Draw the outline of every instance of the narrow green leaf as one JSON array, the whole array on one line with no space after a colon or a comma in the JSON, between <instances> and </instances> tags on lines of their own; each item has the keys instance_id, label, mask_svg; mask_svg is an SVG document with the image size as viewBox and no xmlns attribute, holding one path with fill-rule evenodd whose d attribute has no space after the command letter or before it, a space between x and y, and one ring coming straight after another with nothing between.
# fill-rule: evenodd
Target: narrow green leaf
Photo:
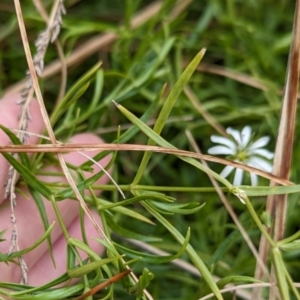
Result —
<instances>
[{"instance_id":1,"label":"narrow green leaf","mask_svg":"<svg viewBox=\"0 0 300 300\"><path fill-rule=\"evenodd\" d=\"M16 169L26 182L26 183L41 194L47 199L51 199L52 193L43 183L41 183L31 171L23 165L11 155L7 153L2 153L2 154L11 165Z\"/></svg>"},{"instance_id":2,"label":"narrow green leaf","mask_svg":"<svg viewBox=\"0 0 300 300\"><path fill-rule=\"evenodd\" d=\"M172 149L177 149L173 145L168 142L159 135L156 133L149 127L130 112L125 108L119 104L116 104L117 108L134 124L151 139L157 144L162 147L164 147ZM217 180L222 183L230 190L232 189L232 186L230 182L229 182L217 173L206 167L198 161L192 158L188 157L183 157L179 155L178 156L179 158L184 161L194 166L204 172L208 173L208 172Z\"/></svg>"},{"instance_id":3,"label":"narrow green leaf","mask_svg":"<svg viewBox=\"0 0 300 300\"><path fill-rule=\"evenodd\" d=\"M186 252L189 256L191 260L194 265L199 271L205 281L218 300L223 300L223 298L219 290L219 289L214 280L208 269L204 263L190 244L188 244L186 248ZM143 202L143 206L166 228L174 237L180 244L184 243L184 239L183 237L177 229L173 226L162 216L153 209L150 206Z\"/></svg>"},{"instance_id":4,"label":"narrow green leaf","mask_svg":"<svg viewBox=\"0 0 300 300\"><path fill-rule=\"evenodd\" d=\"M146 123L154 113L156 110L158 106L165 89L166 86L164 85L159 93L155 99L141 117L140 120ZM139 129L137 126L134 126L130 128L120 136L119 143L125 143L138 133Z\"/></svg>"},{"instance_id":5,"label":"narrow green leaf","mask_svg":"<svg viewBox=\"0 0 300 300\"><path fill-rule=\"evenodd\" d=\"M44 292L40 292L36 294L26 295L17 296L11 295L11 299L20 300L57 300L66 299L69 297L74 296L83 291L83 284L77 284L72 286L66 287L62 287Z\"/></svg>"},{"instance_id":6,"label":"narrow green leaf","mask_svg":"<svg viewBox=\"0 0 300 300\"><path fill-rule=\"evenodd\" d=\"M298 239L299 240L295 240L292 242L288 243L280 244L279 248L282 250L289 252L290 251L295 251L300 250L300 240Z\"/></svg>"},{"instance_id":7,"label":"narrow green leaf","mask_svg":"<svg viewBox=\"0 0 300 300\"><path fill-rule=\"evenodd\" d=\"M129 294L134 295L139 299L143 296L143 292L145 288L149 285L150 281L154 279L154 274L151 272L146 268L144 268L141 276L140 276L138 281L134 286L129 288L128 290Z\"/></svg>"},{"instance_id":8,"label":"narrow green leaf","mask_svg":"<svg viewBox=\"0 0 300 300\"><path fill-rule=\"evenodd\" d=\"M6 240L7 239L4 239L2 238L5 233L7 230L8 229L4 229L6 230L0 231L0 242L2 242Z\"/></svg>"},{"instance_id":9,"label":"narrow green leaf","mask_svg":"<svg viewBox=\"0 0 300 300\"><path fill-rule=\"evenodd\" d=\"M125 95L139 88L149 80L153 75L158 68L165 60L167 55L171 49L175 41L175 38L171 38L166 40L163 45L158 54L150 63L149 61L149 67L146 72L141 73L137 74L137 72L132 72L137 68L137 64L140 64L140 61L133 65L127 73L132 75L131 82L128 82L128 79L125 79L119 83L116 87L102 102L97 109L101 109L104 106L111 103L112 100L115 100L116 102L120 102L120 99L126 99Z\"/></svg>"},{"instance_id":10,"label":"narrow green leaf","mask_svg":"<svg viewBox=\"0 0 300 300\"><path fill-rule=\"evenodd\" d=\"M18 145L22 145L22 144L18 137L10 130L1 124L0 123L0 128L6 133L12 142L13 144ZM28 156L27 153L20 153L18 154L20 158L22 163L25 167L30 168L30 161Z\"/></svg>"},{"instance_id":11,"label":"narrow green leaf","mask_svg":"<svg viewBox=\"0 0 300 300\"><path fill-rule=\"evenodd\" d=\"M205 203L199 206L199 203L194 202L182 204L168 204L156 202L152 201L151 204L154 206L167 212L185 215L195 213L200 210L205 206Z\"/></svg>"},{"instance_id":12,"label":"narrow green leaf","mask_svg":"<svg viewBox=\"0 0 300 300\"><path fill-rule=\"evenodd\" d=\"M104 176L104 172L100 171L91 177L85 180L84 180L77 184L77 188L80 190L86 189L97 181L103 176ZM74 193L72 189L73 188L67 188L67 189L60 191L54 195L55 199L58 201L74 197Z\"/></svg>"},{"instance_id":13,"label":"narrow green leaf","mask_svg":"<svg viewBox=\"0 0 300 300\"><path fill-rule=\"evenodd\" d=\"M218 247L212 255L208 263L207 264L208 266L212 266L216 264L219 260L223 258L225 253L226 253L235 240L240 237L241 234L240 234L239 230L234 230L233 232L226 236Z\"/></svg>"},{"instance_id":14,"label":"narrow green leaf","mask_svg":"<svg viewBox=\"0 0 300 300\"><path fill-rule=\"evenodd\" d=\"M101 256L100 258L98 254L97 254L87 245L81 241L77 239L73 238L68 238L68 244L76 247L80 249L86 253L90 256L95 260L101 260Z\"/></svg>"},{"instance_id":15,"label":"narrow green leaf","mask_svg":"<svg viewBox=\"0 0 300 300\"><path fill-rule=\"evenodd\" d=\"M73 104L83 95L89 86L89 82L87 83L86 83L81 87L78 90L69 100L68 98L68 102L63 102L61 108L54 114L51 115L54 116L50 119L51 121L52 126L54 126L59 119L68 109ZM64 130L69 127L70 128L74 127L73 126L73 124L68 122L64 122L62 126L61 125L57 131L56 129L56 134L60 134L61 131Z\"/></svg>"},{"instance_id":16,"label":"narrow green leaf","mask_svg":"<svg viewBox=\"0 0 300 300\"><path fill-rule=\"evenodd\" d=\"M93 97L89 106L88 109L87 113L84 114L85 118L86 117L92 113L93 113L101 96L103 90L104 80L104 73L103 69L100 69L96 72L95 77L94 92Z\"/></svg>"},{"instance_id":17,"label":"narrow green leaf","mask_svg":"<svg viewBox=\"0 0 300 300\"><path fill-rule=\"evenodd\" d=\"M148 205L153 209L157 211L159 213L163 215L170 216L174 215L174 213L163 209L161 209L158 207L154 205L154 202L145 200L143 203L147 203L147 205Z\"/></svg>"},{"instance_id":18,"label":"narrow green leaf","mask_svg":"<svg viewBox=\"0 0 300 300\"><path fill-rule=\"evenodd\" d=\"M275 268L276 277L278 284L279 289L282 299L287 300L291 299L290 298L287 281L286 279L285 272L285 266L279 249L275 247L272 250L274 266Z\"/></svg>"},{"instance_id":19,"label":"narrow green leaf","mask_svg":"<svg viewBox=\"0 0 300 300\"><path fill-rule=\"evenodd\" d=\"M289 243L295 240L300 238L300 230L297 231L297 232L290 236L277 242L277 244L279 247L284 244Z\"/></svg>"},{"instance_id":20,"label":"narrow green leaf","mask_svg":"<svg viewBox=\"0 0 300 300\"><path fill-rule=\"evenodd\" d=\"M141 221L149 224L154 225L154 223L148 218L139 213L135 212L134 210L123 207L122 207L117 206L112 208L112 211L126 215ZM97 199L98 208L100 204L107 205L108 205L112 202L107 201L103 199Z\"/></svg>"},{"instance_id":21,"label":"narrow green leaf","mask_svg":"<svg viewBox=\"0 0 300 300\"><path fill-rule=\"evenodd\" d=\"M96 21L98 22L92 22L90 19L89 21L76 19L76 21L74 20L70 20L66 19L65 21L64 19L64 25L65 31L62 35L61 40L62 40L62 44L66 44L67 40L72 38L73 43L74 42L81 36L90 34L94 33L105 32L116 32L118 29L118 27L111 24L103 23L98 20Z\"/></svg>"},{"instance_id":22,"label":"narrow green leaf","mask_svg":"<svg viewBox=\"0 0 300 300\"><path fill-rule=\"evenodd\" d=\"M80 249L86 253L95 261L101 261L102 259L99 255L92 250L89 246L85 244L81 241L77 239L73 238L69 238L68 241L68 245L71 245L76 247ZM110 269L107 266L103 265L103 269L109 277L113 277L112 276ZM97 240L96 237L95 239Z\"/></svg>"},{"instance_id":23,"label":"narrow green leaf","mask_svg":"<svg viewBox=\"0 0 300 300\"><path fill-rule=\"evenodd\" d=\"M68 275L72 278L78 278L91 272L118 259L122 257L121 255L119 256L114 256L116 257L102 259L99 261L92 262L80 267L73 269L67 271Z\"/></svg>"},{"instance_id":24,"label":"narrow green leaf","mask_svg":"<svg viewBox=\"0 0 300 300\"><path fill-rule=\"evenodd\" d=\"M172 89L169 95L165 101L160 113L154 126L153 131L159 136L176 101L180 94L199 64L203 57L205 52L205 48L198 53L182 74ZM132 183L138 184L142 177L152 154L151 152L145 152L143 158L136 176ZM150 138L147 145L155 145L155 140Z\"/></svg>"},{"instance_id":25,"label":"narrow green leaf","mask_svg":"<svg viewBox=\"0 0 300 300\"><path fill-rule=\"evenodd\" d=\"M141 260L147 262L147 263L158 264L167 263L181 256L184 252L189 241L190 235L190 228L189 228L183 244L181 246L179 250L176 254L172 255L160 256L155 255L147 254L143 252L136 251L120 245L116 243L113 243L117 249L118 249L124 253L128 256L133 258L137 257L141 257Z\"/></svg>"},{"instance_id":26,"label":"narrow green leaf","mask_svg":"<svg viewBox=\"0 0 300 300\"><path fill-rule=\"evenodd\" d=\"M114 222L113 218L107 215L106 217L106 221L111 230L118 235L124 238L136 239L136 240L148 242L159 242L163 239L160 238L148 236L149 235L137 233L136 231L131 231L125 228L123 227L125 226L120 226L115 222Z\"/></svg>"},{"instance_id":27,"label":"narrow green leaf","mask_svg":"<svg viewBox=\"0 0 300 300\"><path fill-rule=\"evenodd\" d=\"M89 81L99 69L102 63L100 62L99 62L86 73L73 85L65 96L59 104L55 109L50 117L50 121L52 126L56 123L61 115L65 112L67 108L79 98L85 91L87 87L88 86L87 81ZM57 131L57 133L62 130L61 126Z\"/></svg>"},{"instance_id":28,"label":"narrow green leaf","mask_svg":"<svg viewBox=\"0 0 300 300\"><path fill-rule=\"evenodd\" d=\"M73 245L67 244L67 267L68 271L70 269L74 269L76 265L76 257L74 251Z\"/></svg>"},{"instance_id":29,"label":"narrow green leaf","mask_svg":"<svg viewBox=\"0 0 300 300\"><path fill-rule=\"evenodd\" d=\"M249 186L241 186L240 188L246 192L247 196L264 196L282 194L299 193L300 191L300 185L290 185L288 186L273 186L275 187L267 186L257 186L253 187Z\"/></svg>"},{"instance_id":30,"label":"narrow green leaf","mask_svg":"<svg viewBox=\"0 0 300 300\"><path fill-rule=\"evenodd\" d=\"M184 71L172 89L170 93L165 101L154 127L154 131L158 134L160 134L168 118L170 113L174 106L180 94L185 86L200 63L205 53L205 49L202 49L189 64Z\"/></svg>"},{"instance_id":31,"label":"narrow green leaf","mask_svg":"<svg viewBox=\"0 0 300 300\"><path fill-rule=\"evenodd\" d=\"M52 225L50 225L48 229L41 238L40 238L31 246L23 250L15 252L12 252L10 255L6 254L0 253L0 262L3 262L10 261L15 258L22 256L27 253L39 246L43 241L47 239L51 232L54 226L54 222Z\"/></svg>"},{"instance_id":32,"label":"narrow green leaf","mask_svg":"<svg viewBox=\"0 0 300 300\"><path fill-rule=\"evenodd\" d=\"M36 204L40 214L45 231L46 231L49 229L49 225L48 216L45 207L44 202L40 194L40 193L35 190L30 186L29 187L29 191ZM47 239L48 247L49 251L54 267L56 268L55 260L54 259L53 255L52 246L51 235L49 235Z\"/></svg>"},{"instance_id":33,"label":"narrow green leaf","mask_svg":"<svg viewBox=\"0 0 300 300\"><path fill-rule=\"evenodd\" d=\"M3 285L0 281L0 287L1 285L4 287L11 290L19 290L17 289L21 290L12 294L15 296L19 296L28 294L32 294L36 292L42 292L46 290L56 286L60 284L65 283L70 280L70 278L67 273L64 273L64 274L42 286L34 287L26 286L21 284L3 283Z\"/></svg>"},{"instance_id":34,"label":"narrow green leaf","mask_svg":"<svg viewBox=\"0 0 300 300\"><path fill-rule=\"evenodd\" d=\"M261 283L263 282L252 277L246 276L229 276L224 278L223 278L218 281L217 284L220 289L224 288L227 284L234 283Z\"/></svg>"},{"instance_id":35,"label":"narrow green leaf","mask_svg":"<svg viewBox=\"0 0 300 300\"><path fill-rule=\"evenodd\" d=\"M100 210L104 210L111 209L118 206L123 206L130 205L143 200L150 200L166 202L171 202L174 200L170 200L170 197L158 195L153 195L149 193L149 195L143 195L130 198L119 202L106 205L101 205L97 206L97 209Z\"/></svg>"}]
</instances>

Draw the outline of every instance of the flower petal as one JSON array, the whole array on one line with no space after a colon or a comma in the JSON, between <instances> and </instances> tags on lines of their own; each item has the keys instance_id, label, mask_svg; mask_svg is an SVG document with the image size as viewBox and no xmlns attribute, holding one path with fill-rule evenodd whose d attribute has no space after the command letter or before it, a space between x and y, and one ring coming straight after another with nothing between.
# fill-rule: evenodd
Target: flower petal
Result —
<instances>
[{"instance_id":1,"label":"flower petal","mask_svg":"<svg viewBox=\"0 0 300 300\"><path fill-rule=\"evenodd\" d=\"M258 157L254 156L255 157L251 157L251 158L247 164L254 167L267 172L271 173L273 168L271 164L267 161Z\"/></svg>"},{"instance_id":2,"label":"flower petal","mask_svg":"<svg viewBox=\"0 0 300 300\"><path fill-rule=\"evenodd\" d=\"M241 145L244 149L247 146L250 140L251 134L252 131L250 126L245 126L242 131L241 134Z\"/></svg>"},{"instance_id":3,"label":"flower petal","mask_svg":"<svg viewBox=\"0 0 300 300\"><path fill-rule=\"evenodd\" d=\"M230 166L226 166L222 171L220 174L220 176L223 176L221 177L225 178L231 173L234 168L235 167Z\"/></svg>"},{"instance_id":4,"label":"flower petal","mask_svg":"<svg viewBox=\"0 0 300 300\"><path fill-rule=\"evenodd\" d=\"M257 154L264 157L268 159L273 159L274 157L274 153L269 151L265 149L256 149L252 151L251 151L250 155L253 154Z\"/></svg>"},{"instance_id":5,"label":"flower petal","mask_svg":"<svg viewBox=\"0 0 300 300\"><path fill-rule=\"evenodd\" d=\"M241 185L243 177L243 169L236 169L236 170L233 183L234 186L238 186Z\"/></svg>"},{"instance_id":6,"label":"flower petal","mask_svg":"<svg viewBox=\"0 0 300 300\"><path fill-rule=\"evenodd\" d=\"M231 149L228 148L224 146L215 146L213 147L208 149L208 153L212 155L219 155L217 154L226 155L232 155L236 153Z\"/></svg>"},{"instance_id":7,"label":"flower petal","mask_svg":"<svg viewBox=\"0 0 300 300\"><path fill-rule=\"evenodd\" d=\"M269 136L266 136L262 137L253 143L249 148L249 150L252 150L264 147L265 146L269 143L270 139L270 137Z\"/></svg>"},{"instance_id":8,"label":"flower petal","mask_svg":"<svg viewBox=\"0 0 300 300\"><path fill-rule=\"evenodd\" d=\"M241 136L239 131L235 130L230 127L229 126L226 130L226 132L232 136L234 138L238 145L240 145L242 141L241 140Z\"/></svg>"},{"instance_id":9,"label":"flower petal","mask_svg":"<svg viewBox=\"0 0 300 300\"><path fill-rule=\"evenodd\" d=\"M227 138L219 136L213 136L215 135L211 136L211 140L212 142L224 145L233 150L235 150L237 147L235 143L231 140Z\"/></svg>"},{"instance_id":10,"label":"flower petal","mask_svg":"<svg viewBox=\"0 0 300 300\"><path fill-rule=\"evenodd\" d=\"M256 174L250 172L251 185L253 186L257 186L258 184L258 178Z\"/></svg>"}]
</instances>

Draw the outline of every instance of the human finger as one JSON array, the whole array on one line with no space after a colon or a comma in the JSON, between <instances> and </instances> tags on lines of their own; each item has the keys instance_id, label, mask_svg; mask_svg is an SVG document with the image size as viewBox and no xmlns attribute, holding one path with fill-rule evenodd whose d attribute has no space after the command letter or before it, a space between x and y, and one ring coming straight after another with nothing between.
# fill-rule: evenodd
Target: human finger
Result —
<instances>
[{"instance_id":1,"label":"human finger","mask_svg":"<svg viewBox=\"0 0 300 300\"><path fill-rule=\"evenodd\" d=\"M23 193L17 195L17 206L15 212L17 223L20 249L26 248L32 245L37 239L43 235L44 231L43 224L38 212L36 205L32 199L27 200ZM72 200L65 200L57 202L61 216L66 227L69 227L78 216L79 206L78 201ZM44 202L49 222L49 224L56 223L51 235L54 244L59 240L62 235L62 231L60 227L53 207L50 201L45 200ZM48 251L46 241L24 256L29 269L30 269L46 255L48 255ZM2 266L6 269L0 275L1 281L18 281L20 278L20 268L10 263L9 266ZM0 228L8 228L5 237L10 237L12 233L10 223L10 208L6 207L1 211ZM103 142L97 136L90 134L81 134L72 138L71 142L76 143L99 143ZM76 152L65 154L64 157L65 161L74 165L81 165L87 159ZM50 176L39 176L43 181L50 182L67 182L60 177ZM100 162L103 167L108 163L109 159L107 156ZM104 183L108 181L107 176L103 176L97 183ZM0 243L0 248L8 247L9 241ZM48 171L59 171L57 167L52 166L47 168ZM85 153L93 157L97 151ZM88 172L84 172L87 178L94 175ZM100 251L102 247L98 247L95 251ZM61 253L65 260L65 251ZM24 190L27 195L28 191ZM94 166L95 169L99 167ZM7 250L2 252L7 252Z\"/></svg>"}]
</instances>

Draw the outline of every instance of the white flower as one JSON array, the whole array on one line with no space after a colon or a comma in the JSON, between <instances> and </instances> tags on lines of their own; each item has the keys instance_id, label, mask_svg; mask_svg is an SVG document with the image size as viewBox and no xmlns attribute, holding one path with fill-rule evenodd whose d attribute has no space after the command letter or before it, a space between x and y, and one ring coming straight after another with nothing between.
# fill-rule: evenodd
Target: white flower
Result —
<instances>
[{"instance_id":1,"label":"white flower","mask_svg":"<svg viewBox=\"0 0 300 300\"><path fill-rule=\"evenodd\" d=\"M241 132L240 132L229 127L225 131L231 136L228 138L217 136L211 136L212 142L220 144L209 149L208 153L212 155L228 155L228 158L234 161L248 165L267 172L272 172L272 164L268 160L273 159L274 155L272 152L262 148L268 144L270 137L266 136L260 138L256 141L251 141L251 134L252 130L250 126L245 126ZM241 185L243 178L243 169L236 169L233 184L236 186ZM234 167L230 166L226 166L223 170L220 175L225 178L233 171ZM251 185L256 186L258 182L257 175L253 173L250 173Z\"/></svg>"}]
</instances>

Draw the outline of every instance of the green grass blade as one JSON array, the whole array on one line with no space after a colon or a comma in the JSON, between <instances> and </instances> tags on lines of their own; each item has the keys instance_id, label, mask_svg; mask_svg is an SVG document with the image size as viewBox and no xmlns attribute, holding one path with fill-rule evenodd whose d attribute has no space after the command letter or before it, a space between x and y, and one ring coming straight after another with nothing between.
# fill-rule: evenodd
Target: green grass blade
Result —
<instances>
[{"instance_id":1,"label":"green grass blade","mask_svg":"<svg viewBox=\"0 0 300 300\"><path fill-rule=\"evenodd\" d=\"M154 73L158 68L165 60L167 55L171 49L175 41L174 37L165 41L159 53L151 63L149 63L149 67L147 71L141 74L133 73L133 70L137 68L137 64L133 65L131 69L127 72L132 76L131 81L128 85L128 79L123 80L103 101L98 107L97 109L101 109L104 106L108 104L113 100L119 103L120 99L125 100L124 96L129 93L139 88L143 85L152 77Z\"/></svg>"},{"instance_id":2,"label":"green grass blade","mask_svg":"<svg viewBox=\"0 0 300 300\"><path fill-rule=\"evenodd\" d=\"M273 260L275 271L279 289L282 299L287 300L291 299L290 298L288 287L288 284L286 278L285 271L286 269L280 251L277 247L274 247L272 250Z\"/></svg>"},{"instance_id":3,"label":"green grass blade","mask_svg":"<svg viewBox=\"0 0 300 300\"><path fill-rule=\"evenodd\" d=\"M133 258L140 257L142 261L149 263L156 264L168 263L169 262L181 256L184 252L188 244L190 237L190 228L189 228L183 243L177 253L173 255L159 256L155 255L147 254L143 252L133 250L115 243L112 243L116 246L115 247L128 256Z\"/></svg>"},{"instance_id":4,"label":"green grass blade","mask_svg":"<svg viewBox=\"0 0 300 300\"><path fill-rule=\"evenodd\" d=\"M190 244L186 246L186 252L196 268L197 268L205 281L218 300L223 300L223 298L216 283L213 278L208 269L204 263ZM174 227L163 217L148 205L145 203L143 203L143 206L162 224L174 237L178 242L182 244L184 243L184 239L183 237L178 230Z\"/></svg>"},{"instance_id":5,"label":"green grass blade","mask_svg":"<svg viewBox=\"0 0 300 300\"><path fill-rule=\"evenodd\" d=\"M85 93L89 86L89 82L85 83L83 86L78 89L74 95L69 99L68 98L69 101L65 103L63 107L51 118L51 123L53 127L59 119L76 101ZM66 116L63 123L55 132L58 135L66 129L74 127L74 122L79 122L78 118L73 118ZM71 108L68 112L69 112L70 115L71 110Z\"/></svg>"},{"instance_id":6,"label":"green grass blade","mask_svg":"<svg viewBox=\"0 0 300 300\"><path fill-rule=\"evenodd\" d=\"M7 254L0 253L0 261L3 262L10 261L15 258L22 256L27 253L34 249L38 246L45 240L46 240L51 233L52 230L54 226L54 222L53 224L51 224L47 230L43 235L43 236L36 241L33 245L21 251L13 252L10 254L9 255Z\"/></svg>"},{"instance_id":7,"label":"green grass blade","mask_svg":"<svg viewBox=\"0 0 300 300\"><path fill-rule=\"evenodd\" d=\"M166 148L177 149L173 145L168 142L155 132L148 126L140 120L120 104L116 104L116 105L121 112L134 124L151 139L157 144L162 147L168 147ZM222 183L231 190L232 186L227 180L222 177L217 173L208 168L203 165L198 161L192 158L188 157L183 157L179 155L178 157L182 160L194 166L204 172L207 173L209 172L215 179Z\"/></svg>"},{"instance_id":8,"label":"green grass blade","mask_svg":"<svg viewBox=\"0 0 300 300\"><path fill-rule=\"evenodd\" d=\"M10 130L1 124L0 123L0 128L6 133L12 142L13 144L18 145L22 145L22 144L18 137ZM20 158L22 163L25 167L30 168L30 161L28 156L27 153L20 153L18 154Z\"/></svg>"},{"instance_id":9,"label":"green grass blade","mask_svg":"<svg viewBox=\"0 0 300 300\"><path fill-rule=\"evenodd\" d=\"M149 242L160 242L163 240L160 238L154 237L143 234L137 233L136 231L132 231L127 229L123 226L120 226L115 222L113 217L107 215L106 217L106 221L110 229L116 234L124 238L135 239L140 241Z\"/></svg>"},{"instance_id":10,"label":"green grass blade","mask_svg":"<svg viewBox=\"0 0 300 300\"><path fill-rule=\"evenodd\" d=\"M67 272L71 279L72 278L78 278L106 265L122 257L121 255L119 256L115 256L111 258L107 258L93 262L87 264L83 266L75 268L75 269L68 270Z\"/></svg>"},{"instance_id":11,"label":"green grass blade","mask_svg":"<svg viewBox=\"0 0 300 300\"><path fill-rule=\"evenodd\" d=\"M288 186L273 186L275 187L269 186L243 186L239 187L248 195L246 196L258 196L256 197L263 196L285 194L299 193L300 191L300 185L290 185Z\"/></svg>"},{"instance_id":12,"label":"green grass blade","mask_svg":"<svg viewBox=\"0 0 300 300\"><path fill-rule=\"evenodd\" d=\"M49 200L51 198L52 194L51 190L50 190L42 183L41 183L31 171L23 165L11 155L7 153L2 153L2 154L6 159L18 172L23 178L29 186L30 186L41 194L47 199Z\"/></svg>"},{"instance_id":13,"label":"green grass blade","mask_svg":"<svg viewBox=\"0 0 300 300\"><path fill-rule=\"evenodd\" d=\"M29 185L29 191L36 204L39 211L40 216L42 220L43 225L46 232L49 228L49 223L47 213L45 207L44 202L39 192L38 192L31 187ZM51 236L50 234L47 238L48 247L49 251L54 267L56 268L55 260L54 260L52 248L52 243Z\"/></svg>"},{"instance_id":14,"label":"green grass blade","mask_svg":"<svg viewBox=\"0 0 300 300\"><path fill-rule=\"evenodd\" d=\"M175 104L177 99L197 67L201 61L205 53L205 49L202 49L195 57L187 67L178 80L172 89L169 95L165 101L153 129L159 136ZM146 152L144 155L138 171L134 179L133 184L138 184L142 177L152 154L151 152ZM148 141L148 145L155 145L155 141L151 139Z\"/></svg>"},{"instance_id":15,"label":"green grass blade","mask_svg":"<svg viewBox=\"0 0 300 300\"><path fill-rule=\"evenodd\" d=\"M146 111L141 117L140 120L146 123L154 113L156 110L159 104L159 102L163 94L165 89L165 84L159 93L157 97L154 100ZM137 126L134 126L130 128L124 133L120 136L119 143L125 143L129 140L135 135L137 134L139 130Z\"/></svg>"},{"instance_id":16,"label":"green grass blade","mask_svg":"<svg viewBox=\"0 0 300 300\"><path fill-rule=\"evenodd\" d=\"M102 62L98 63L81 77L69 90L63 99L56 108L53 112L50 118L51 124L53 125L57 119L57 115L61 110L65 111L64 107L68 106L69 101L78 93L78 90L81 90L85 83L86 84L99 69L102 63L100 63Z\"/></svg>"},{"instance_id":17,"label":"green grass blade","mask_svg":"<svg viewBox=\"0 0 300 300\"><path fill-rule=\"evenodd\" d=\"M131 209L125 208L127 207L121 207L117 206L112 208L112 211L123 214L127 216L131 217L135 219L149 224L154 225L154 223L148 218L136 212ZM97 209L99 206L100 208L102 204L107 205L111 204L111 202L102 199L98 199L97 204L98 204Z\"/></svg>"},{"instance_id":18,"label":"green grass blade","mask_svg":"<svg viewBox=\"0 0 300 300\"><path fill-rule=\"evenodd\" d=\"M119 202L106 205L101 205L97 207L99 211L100 210L104 210L111 209L118 206L124 206L128 205L144 200L149 200L166 202L170 202L170 200L169 198L165 196L165 197L157 195L153 195L149 194L150 195L142 195L130 198Z\"/></svg>"},{"instance_id":19,"label":"green grass blade","mask_svg":"<svg viewBox=\"0 0 300 300\"><path fill-rule=\"evenodd\" d=\"M153 281L154 276L155 275L146 268L144 268L141 276L139 276L139 279L137 283L133 286L128 289L129 294L135 295L137 300L142 299L146 299L146 297L144 295L144 291L149 284L152 279Z\"/></svg>"},{"instance_id":20,"label":"green grass blade","mask_svg":"<svg viewBox=\"0 0 300 300\"><path fill-rule=\"evenodd\" d=\"M78 284L68 287L60 287L59 289L55 289L48 291L35 294L27 295L15 296L11 295L11 299L20 300L55 300L68 299L68 297L74 296L80 292L81 292L83 288L83 284Z\"/></svg>"},{"instance_id":21,"label":"green grass blade","mask_svg":"<svg viewBox=\"0 0 300 300\"><path fill-rule=\"evenodd\" d=\"M77 184L77 188L80 190L86 189L100 179L104 174L104 172L100 171L91 177L82 181L81 182ZM59 201L69 198L74 197L74 193L72 189L73 188L67 188L67 189L60 191L55 194L55 198L58 202Z\"/></svg>"},{"instance_id":22,"label":"green grass blade","mask_svg":"<svg viewBox=\"0 0 300 300\"><path fill-rule=\"evenodd\" d=\"M195 202L186 203L182 204L170 204L155 202L151 202L151 204L155 207L160 209L164 211L176 214L180 214L184 215L196 213L204 207L205 203L199 206L199 203Z\"/></svg>"}]
</instances>

